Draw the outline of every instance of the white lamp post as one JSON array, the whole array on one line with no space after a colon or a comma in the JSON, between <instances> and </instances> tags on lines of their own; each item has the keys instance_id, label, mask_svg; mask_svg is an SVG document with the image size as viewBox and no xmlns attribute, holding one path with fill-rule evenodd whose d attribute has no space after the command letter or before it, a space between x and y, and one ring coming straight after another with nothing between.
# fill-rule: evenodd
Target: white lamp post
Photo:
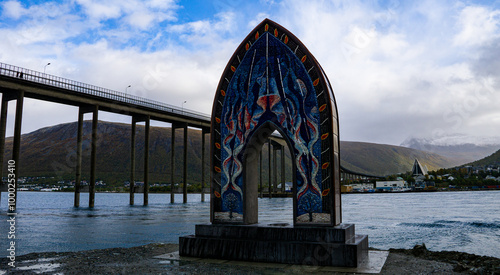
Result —
<instances>
[{"instance_id":1,"label":"white lamp post","mask_svg":"<svg viewBox=\"0 0 500 275\"><path fill-rule=\"evenodd\" d=\"M44 66L44 75L46 71L46 67L51 64L50 62L48 63Z\"/></svg>"},{"instance_id":2,"label":"white lamp post","mask_svg":"<svg viewBox=\"0 0 500 275\"><path fill-rule=\"evenodd\" d=\"M183 101L181 111L182 109L182 114L183 112L183 106L186 102L187 104L187 101Z\"/></svg>"}]
</instances>

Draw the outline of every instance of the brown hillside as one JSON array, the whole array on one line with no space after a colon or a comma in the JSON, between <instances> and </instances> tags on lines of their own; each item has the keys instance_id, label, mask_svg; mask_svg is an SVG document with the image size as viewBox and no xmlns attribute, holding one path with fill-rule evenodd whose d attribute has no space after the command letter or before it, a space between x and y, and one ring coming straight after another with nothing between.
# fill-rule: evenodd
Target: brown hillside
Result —
<instances>
[{"instance_id":1,"label":"brown hillside","mask_svg":"<svg viewBox=\"0 0 500 275\"><path fill-rule=\"evenodd\" d=\"M74 179L76 163L76 143L77 123L67 123L40 129L22 136L21 152L18 170L19 176L55 176L59 179ZM342 165L348 169L363 173L375 175L385 175L410 171L415 157L431 170L443 167L449 167L449 160L436 154L421 151L397 146L357 142L349 142L343 141L341 145L341 153ZM105 122L101 121L98 125L97 164L97 178L108 183L120 185L129 180L130 172L130 143L131 127L127 124ZM150 181L170 183L170 155L171 129L164 127L151 127L150 138ZM188 182L201 182L201 130L189 129L188 142ZM138 125L136 139L136 181L142 181L143 177L144 131L144 126ZM90 162L90 152L91 122L84 122L83 162L82 169L83 179L89 180ZM183 129L178 129L176 133L175 182L182 182ZM12 138L7 138L4 159L4 172L8 160L11 156ZM206 144L206 182L208 182L209 166L208 160L209 148L209 139L207 135ZM291 181L291 165L289 157L286 161L287 171L287 181ZM267 164L267 146L263 146L263 162ZM264 181L267 181L267 165L263 165Z\"/></svg>"},{"instance_id":2,"label":"brown hillside","mask_svg":"<svg viewBox=\"0 0 500 275\"><path fill-rule=\"evenodd\" d=\"M365 173L379 175L386 175L400 173L410 171L415 159L417 159L430 170L434 170L445 167L449 167L454 163L450 160L437 154L398 146L359 142L353 142L345 141L341 142L340 153L342 165L349 169Z\"/></svg>"}]
</instances>

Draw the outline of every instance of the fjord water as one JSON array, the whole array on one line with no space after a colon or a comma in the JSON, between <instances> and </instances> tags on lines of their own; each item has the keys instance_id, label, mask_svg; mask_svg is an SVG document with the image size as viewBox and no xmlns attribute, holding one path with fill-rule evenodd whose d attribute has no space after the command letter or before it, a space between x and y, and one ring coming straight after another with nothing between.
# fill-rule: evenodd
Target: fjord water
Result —
<instances>
[{"instance_id":1,"label":"fjord water","mask_svg":"<svg viewBox=\"0 0 500 275\"><path fill-rule=\"evenodd\" d=\"M118 247L129 247L152 243L177 243L179 236L194 234L195 224L209 223L210 202L206 194L206 202L200 202L200 194L188 194L188 204L182 204L182 195L176 195L176 203L170 204L170 194L150 194L148 207L142 206L142 194L136 194L136 206L128 206L129 194L117 193L97 193L94 210L84 206L88 201L88 194L81 193L81 208L73 208L73 193L43 192L18 192L18 213L16 217L16 256L34 252L43 252L54 251L59 252ZM472 192L397 193L377 194L352 194L342 195L343 223L355 223L356 233L369 235L369 246L380 249L399 248L411 248L416 244L425 243L428 249L435 251L459 251L500 258L500 191L478 191ZM292 198L287 198L259 199L259 221L263 223L292 222ZM9 226L6 213L7 205L7 194L3 191L0 206L1 219L0 226L0 256L7 256Z\"/></svg>"}]
</instances>

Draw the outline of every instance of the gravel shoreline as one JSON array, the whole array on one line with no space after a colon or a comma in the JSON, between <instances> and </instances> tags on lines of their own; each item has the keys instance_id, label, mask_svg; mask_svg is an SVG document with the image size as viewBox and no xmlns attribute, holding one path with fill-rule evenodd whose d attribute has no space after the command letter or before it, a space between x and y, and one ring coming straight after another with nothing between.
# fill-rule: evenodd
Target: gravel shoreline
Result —
<instances>
[{"instance_id":1,"label":"gravel shoreline","mask_svg":"<svg viewBox=\"0 0 500 275\"><path fill-rule=\"evenodd\" d=\"M297 274L304 273L307 269L294 270L290 269L271 268L264 266L246 266L210 263L209 261L170 261L153 257L168 253L178 251L178 244L150 244L142 246L129 248L115 248L73 252L55 253L57 252L33 253L16 257L16 269L8 268L9 259L5 258L0 259L0 274L134 274ZM459 252L433 252L426 249L425 245L418 245L411 249L390 249L388 258L380 274L500 274L500 259L492 257L480 256ZM309 274L323 274L310 268ZM347 274L345 273L327 273L331 274Z\"/></svg>"}]
</instances>

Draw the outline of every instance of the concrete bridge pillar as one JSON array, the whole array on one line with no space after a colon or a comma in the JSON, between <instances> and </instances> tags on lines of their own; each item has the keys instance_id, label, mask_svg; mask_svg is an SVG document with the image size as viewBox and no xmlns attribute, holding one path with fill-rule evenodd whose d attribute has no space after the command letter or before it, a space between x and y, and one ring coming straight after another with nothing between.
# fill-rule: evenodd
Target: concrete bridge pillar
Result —
<instances>
[{"instance_id":1,"label":"concrete bridge pillar","mask_svg":"<svg viewBox=\"0 0 500 275\"><path fill-rule=\"evenodd\" d=\"M95 189L95 174L96 158L92 162L92 158L96 157L97 131L97 118L98 106L80 106L78 115L77 136L77 148L76 152L77 154L75 184L74 207L80 207L81 179L82 157L83 130L84 116L85 113L93 113L92 131L91 156L91 177L89 185L89 207L94 207ZM92 175L94 175L94 179L92 182Z\"/></svg>"},{"instance_id":2,"label":"concrete bridge pillar","mask_svg":"<svg viewBox=\"0 0 500 275\"><path fill-rule=\"evenodd\" d=\"M23 109L24 95L24 91L21 90L16 93L3 93L2 98L1 108L0 115L0 154L1 158L0 163L0 180L3 175L3 157L5 150L5 144L6 122L7 118L8 102L11 100L16 100L16 112L15 116L14 137L13 145L12 158L11 158L14 162L14 167L15 169L13 174L14 186L14 196L15 200L8 206L8 212L15 212L17 205L17 183L19 175L19 161L21 138L22 117Z\"/></svg>"},{"instance_id":3,"label":"concrete bridge pillar","mask_svg":"<svg viewBox=\"0 0 500 275\"><path fill-rule=\"evenodd\" d=\"M0 115L0 179L4 178L3 177L3 158L5 150L5 145L6 123L7 119L8 103L7 94L4 93L2 97ZM1 189L0 191L0 200L1 198Z\"/></svg>"},{"instance_id":4,"label":"concrete bridge pillar","mask_svg":"<svg viewBox=\"0 0 500 275\"><path fill-rule=\"evenodd\" d=\"M281 190L278 190L278 171L280 171L281 177L280 175L280 180L283 184L285 181L285 167L284 150L285 146L273 140L269 140L271 141L272 149L272 163L271 160L272 166L272 175L273 175L272 179L273 191L275 194L279 192L284 193L285 189L284 184L281 185ZM281 159L280 161L280 165L278 165L278 159L279 158ZM280 156L278 157L277 152L278 151L280 151Z\"/></svg>"},{"instance_id":5,"label":"concrete bridge pillar","mask_svg":"<svg viewBox=\"0 0 500 275\"><path fill-rule=\"evenodd\" d=\"M8 208L10 212L14 212L17 206L17 182L19 175L19 159L20 149L21 135L22 117L24 96L24 92L22 90L15 94L13 93L3 93L2 98L0 116L0 180L3 176L3 157L5 150L5 139L8 104L9 100L16 100L16 112L15 119L14 140L12 158L14 162L15 167L14 178L14 183L15 189L14 193L15 197L15 200ZM1 191L0 194L1 197Z\"/></svg>"},{"instance_id":6,"label":"concrete bridge pillar","mask_svg":"<svg viewBox=\"0 0 500 275\"><path fill-rule=\"evenodd\" d=\"M259 197L262 198L263 198L263 186L262 169L262 161L263 163L262 156L262 150L260 150L259 155L259 182L260 188Z\"/></svg>"},{"instance_id":7,"label":"concrete bridge pillar","mask_svg":"<svg viewBox=\"0 0 500 275\"><path fill-rule=\"evenodd\" d=\"M268 193L270 200L272 197L272 167L271 163L272 157L272 151L271 140L268 139Z\"/></svg>"},{"instance_id":8,"label":"concrete bridge pillar","mask_svg":"<svg viewBox=\"0 0 500 275\"><path fill-rule=\"evenodd\" d=\"M284 150L285 152L285 146L281 146L281 192L284 193L285 193L285 159L285 155Z\"/></svg>"},{"instance_id":9,"label":"concrete bridge pillar","mask_svg":"<svg viewBox=\"0 0 500 275\"><path fill-rule=\"evenodd\" d=\"M99 107L98 106L94 106L92 111L93 115L92 122L92 130L91 153L91 169L90 173L89 194L89 207L92 208L94 207L95 197L95 190L96 172L97 154L96 156L97 146L97 137L98 115L98 111Z\"/></svg>"},{"instance_id":10,"label":"concrete bridge pillar","mask_svg":"<svg viewBox=\"0 0 500 275\"><path fill-rule=\"evenodd\" d=\"M171 197L170 199L171 203L175 203L175 155L175 131L178 126L174 123L172 123L171 128L171 193Z\"/></svg>"},{"instance_id":11,"label":"concrete bridge pillar","mask_svg":"<svg viewBox=\"0 0 500 275\"><path fill-rule=\"evenodd\" d=\"M188 129L188 123L172 123L172 129L171 127L172 132L171 145L171 203L175 203L175 195L174 197L175 189L175 171L176 173L175 166L175 130L178 128L184 128L183 135L183 183L182 187L183 199L183 203L187 203L187 151Z\"/></svg>"},{"instance_id":12,"label":"concrete bridge pillar","mask_svg":"<svg viewBox=\"0 0 500 275\"><path fill-rule=\"evenodd\" d=\"M201 167L201 202L204 202L205 200L204 187L205 189L205 134L209 133L211 131L208 129L202 128L202 144Z\"/></svg>"},{"instance_id":13,"label":"concrete bridge pillar","mask_svg":"<svg viewBox=\"0 0 500 275\"><path fill-rule=\"evenodd\" d=\"M16 200L15 200L13 209L9 206L9 211L14 211L17 207L17 186L19 175L20 166L19 161L20 150L21 140L22 116L23 110L24 95L24 91L20 90L17 95L16 106L15 124L14 129L14 134L13 149L12 158L15 164L15 192L14 190Z\"/></svg>"},{"instance_id":14,"label":"concrete bridge pillar","mask_svg":"<svg viewBox=\"0 0 500 275\"><path fill-rule=\"evenodd\" d=\"M79 207L80 205L80 193L81 185L80 187L81 179L82 156L82 140L83 124L83 120L85 111L83 107L79 107L78 117L77 130L77 144L76 155L77 159L76 164L76 170L74 190L74 207Z\"/></svg>"},{"instance_id":15,"label":"concrete bridge pillar","mask_svg":"<svg viewBox=\"0 0 500 275\"><path fill-rule=\"evenodd\" d=\"M129 204L134 206L135 181L135 166L136 152L135 148L136 142L136 128L137 122L145 122L145 133L144 156L144 172L143 179L144 183L143 190L143 197L144 195L143 205L148 205L149 183L149 150L150 120L150 116L137 116L132 116L131 131L131 155L130 178L130 197Z\"/></svg>"},{"instance_id":16,"label":"concrete bridge pillar","mask_svg":"<svg viewBox=\"0 0 500 275\"><path fill-rule=\"evenodd\" d=\"M129 203L130 205L134 205L135 180L135 145L136 125L136 119L133 115L132 117L131 130L131 149L130 164L131 162L130 169L130 181L129 185L130 191L129 190L130 196Z\"/></svg>"},{"instance_id":17,"label":"concrete bridge pillar","mask_svg":"<svg viewBox=\"0 0 500 275\"><path fill-rule=\"evenodd\" d=\"M183 203L187 203L187 151L188 131L188 127L187 123L182 127L184 128L183 145Z\"/></svg>"},{"instance_id":18,"label":"concrete bridge pillar","mask_svg":"<svg viewBox=\"0 0 500 275\"><path fill-rule=\"evenodd\" d=\"M150 118L148 115L145 120L145 137L144 158L144 191L143 193L144 197L144 201L143 205L146 206L148 205L149 185L149 150L150 128Z\"/></svg>"},{"instance_id":19,"label":"concrete bridge pillar","mask_svg":"<svg viewBox=\"0 0 500 275\"><path fill-rule=\"evenodd\" d=\"M278 172L277 163L277 151L279 146L276 146L276 143L273 143L273 161L272 159L273 165L273 191L276 195L277 191L277 176Z\"/></svg>"}]
</instances>

